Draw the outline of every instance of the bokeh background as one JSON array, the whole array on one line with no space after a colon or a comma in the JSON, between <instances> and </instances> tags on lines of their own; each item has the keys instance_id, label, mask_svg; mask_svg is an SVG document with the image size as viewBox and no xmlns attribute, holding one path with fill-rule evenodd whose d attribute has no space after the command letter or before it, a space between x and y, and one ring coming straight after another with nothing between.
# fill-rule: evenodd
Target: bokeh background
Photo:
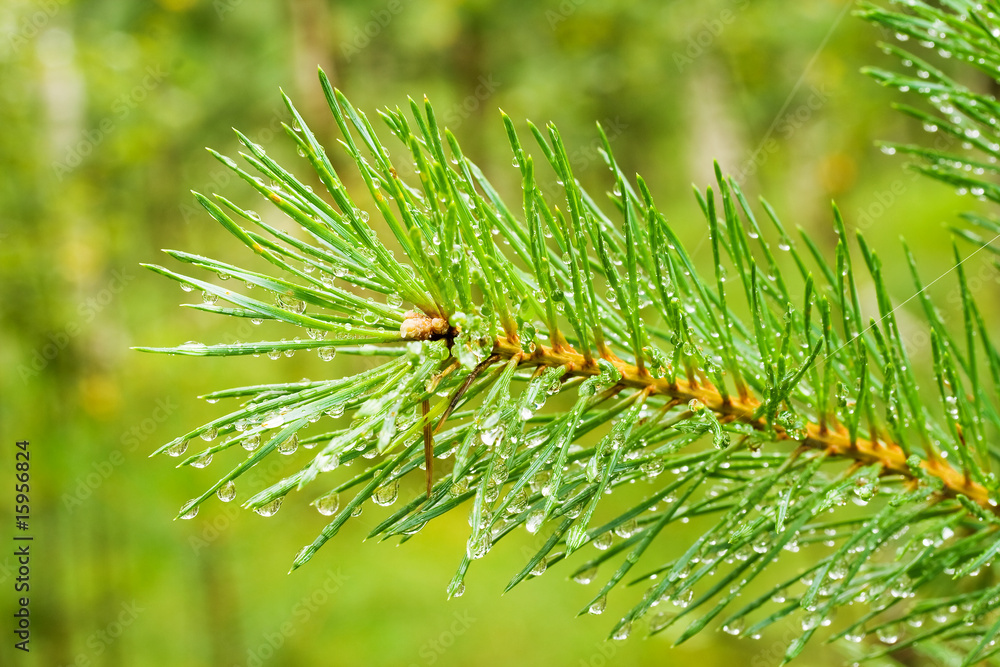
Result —
<instances>
[{"instance_id":1,"label":"bokeh background","mask_svg":"<svg viewBox=\"0 0 1000 667\"><path fill-rule=\"evenodd\" d=\"M128 347L247 339L232 322L178 307L188 299L175 285L140 269L139 262L166 262L159 248L178 248L237 261L243 256L232 238L197 208L189 191L218 192L250 206L254 199L203 148L234 154L236 126L287 164L297 161L279 126L289 119L278 90L290 94L318 134L333 144L333 125L315 76L319 64L357 105L369 111L425 96L505 195L520 199L497 108L516 119L558 123L581 179L598 192L609 187L597 150L595 120L607 127L620 164L643 174L702 262L709 259L690 184L708 185L714 158L754 196L767 195L789 226L807 228L825 249L832 250L830 199L837 199L851 228L861 228L893 267L903 258L896 237L905 232L929 279L950 266L947 225L974 202L907 174L900 159L879 153L875 139L925 140L919 127L889 110L895 96L859 74L862 65L891 65L876 43L887 35L853 17L844 0L768 0L493 2L482 0L418 0L248 2L243 0L3 0L0 7L0 485L4 541L9 539L14 441L32 441L32 651L14 655L8 630L16 571L8 540L0 549L2 665L528 665L778 664L786 638L782 626L755 642L707 631L670 653L670 635L616 642L603 640L623 606L613 599L605 616L573 617L593 591L569 580L561 567L500 597L504 584L522 567L531 535L506 540L472 568L465 596L446 602L444 590L463 551L468 528L459 511L430 526L403 548L361 541L380 514L368 509L300 571L286 575L292 557L325 523L306 503L289 503L272 519L210 502L193 521L171 521L178 507L218 476L213 469L173 471L170 460L146 458L154 448L217 414L197 395L225 387L352 371L350 359L324 366L312 354L280 359L195 359L142 355ZM996 302L997 272L978 257L968 264L979 299ZM802 664L841 665L848 656L816 642ZM913 293L903 271L887 272L900 301ZM934 287L946 311L958 304L950 282ZM917 361L930 355L915 333Z\"/></svg>"}]
</instances>

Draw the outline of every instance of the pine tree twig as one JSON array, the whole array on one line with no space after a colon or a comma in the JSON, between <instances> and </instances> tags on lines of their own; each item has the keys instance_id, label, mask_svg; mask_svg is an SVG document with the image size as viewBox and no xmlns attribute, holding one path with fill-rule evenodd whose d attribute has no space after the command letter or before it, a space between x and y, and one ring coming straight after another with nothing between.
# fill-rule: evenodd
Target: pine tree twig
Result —
<instances>
[{"instance_id":1,"label":"pine tree twig","mask_svg":"<svg viewBox=\"0 0 1000 667\"><path fill-rule=\"evenodd\" d=\"M755 416L760 403L749 394L743 398L725 398L710 384L694 385L683 377L672 381L653 377L637 368L620 360L614 360L614 364L622 375L621 386L646 390L650 393L670 397L677 404L697 401L720 417L737 420L761 431L768 429L765 419ZM914 472L903 449L896 444L888 441L874 442L861 438L852 443L843 427L835 431L821 428L818 424L808 423L804 426L808 434L801 442L802 447L825 451L833 456L857 461L863 465L877 464L881 467L883 475L898 475L906 479L915 479ZM529 356L524 356L521 348L498 338L493 347L493 358L498 360L521 357L520 364L526 367L564 367L568 376L592 377L601 371L594 363L587 363L583 356L569 351L546 350L540 346ZM939 479L943 486L942 492L948 497L965 496L1000 517L1000 508L990 497L989 491L939 458L921 461L919 465L929 476ZM784 429L776 427L776 440L791 439Z\"/></svg>"}]
</instances>

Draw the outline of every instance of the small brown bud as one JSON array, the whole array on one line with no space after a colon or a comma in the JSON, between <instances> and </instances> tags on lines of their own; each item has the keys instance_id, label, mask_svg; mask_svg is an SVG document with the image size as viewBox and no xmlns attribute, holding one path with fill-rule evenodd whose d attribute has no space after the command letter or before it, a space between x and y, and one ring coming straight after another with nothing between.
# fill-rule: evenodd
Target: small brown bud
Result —
<instances>
[{"instance_id":1,"label":"small brown bud","mask_svg":"<svg viewBox=\"0 0 1000 667\"><path fill-rule=\"evenodd\" d=\"M405 339L422 340L427 340L446 334L450 328L447 320L437 317L432 317L420 312L409 311L404 314L405 318L400 328L400 336Z\"/></svg>"}]
</instances>

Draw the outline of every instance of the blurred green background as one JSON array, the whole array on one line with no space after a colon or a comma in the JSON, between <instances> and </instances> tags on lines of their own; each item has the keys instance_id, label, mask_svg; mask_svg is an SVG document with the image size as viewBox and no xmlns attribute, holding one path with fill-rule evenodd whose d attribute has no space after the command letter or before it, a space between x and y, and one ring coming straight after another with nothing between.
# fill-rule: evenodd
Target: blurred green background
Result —
<instances>
[{"instance_id":1,"label":"blurred green background","mask_svg":"<svg viewBox=\"0 0 1000 667\"><path fill-rule=\"evenodd\" d=\"M560 567L502 597L503 585L522 567L532 535L506 540L472 568L464 597L447 602L444 591L464 549L468 528L460 511L430 526L403 548L361 542L380 514L369 509L303 569L286 576L292 556L324 526L324 517L297 501L269 519L211 502L194 521L171 521L178 507L218 476L218 469L173 471L170 460L145 458L152 449L218 414L196 396L218 388L353 371L351 359L324 366L311 354L275 361L172 358L134 353L128 346L252 338L235 323L178 307L186 298L176 285L139 269L139 262L166 263L159 248L178 248L231 260L244 258L233 239L196 208L189 191L218 192L248 206L254 201L203 148L236 153L235 126L287 163L300 164L278 126L289 118L278 93L283 88L332 147L334 127L314 74L320 64L357 105L368 111L427 95L473 157L514 202L520 197L497 108L520 120L558 123L581 179L598 193L609 186L598 155L594 121L605 123L620 163L643 174L704 263L708 257L690 183L709 184L714 158L754 196L765 194L790 226L808 228L827 250L833 246L829 200L836 197L851 227L862 227L891 267L903 257L895 237L904 232L931 279L950 266L945 227L968 202L942 186L913 178L872 144L876 139L923 139L919 128L888 109L893 96L858 73L863 64L891 65L876 45L879 31L851 17L846 1L711 0L679 2L568 0L540 3L437 0L245 2L241 0L5 0L0 7L0 396L4 537L9 533L14 441L32 441L32 651L14 655L9 634L16 572L8 541L0 551L2 665L529 665L778 664L786 639L780 626L757 642L710 631L669 652L670 636L603 642L625 601L612 598L606 615L573 618L595 587L565 581L568 570ZM997 274L983 259L968 264L981 300L997 299ZM802 664L841 665L846 655L815 642ZM902 299L913 293L903 271L890 271L894 291ZM941 283L942 309L956 308L955 289ZM929 357L919 331L913 330L917 360Z\"/></svg>"}]
</instances>

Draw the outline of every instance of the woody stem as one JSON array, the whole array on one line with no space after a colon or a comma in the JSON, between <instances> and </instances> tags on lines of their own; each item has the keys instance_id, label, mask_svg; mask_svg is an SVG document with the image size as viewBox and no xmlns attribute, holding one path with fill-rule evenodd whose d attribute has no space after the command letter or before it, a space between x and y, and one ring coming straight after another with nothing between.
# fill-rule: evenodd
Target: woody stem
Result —
<instances>
[{"instance_id":1,"label":"woody stem","mask_svg":"<svg viewBox=\"0 0 1000 667\"><path fill-rule=\"evenodd\" d=\"M769 429L765 419L756 415L760 403L750 392L744 397L724 397L709 383L697 384L682 378L673 379L655 378L635 366L614 358L607 360L616 366L622 376L619 385L648 391L652 395L661 395L681 404L695 399L724 420L743 422L762 432ZM801 447L826 451L830 456L851 459L865 465L880 464L883 475L897 475L914 482L918 480L907 462L907 454L898 444L883 441L877 442L856 437L853 443L843 427L836 430L809 423L805 425L806 438L796 439ZM499 337L493 345L493 354L500 360L520 356L520 365L525 367L540 366L566 367L566 376L594 376L601 372L596 363L587 363L583 356L571 350L537 347L534 353L526 355L518 344ZM920 467L930 476L940 479L943 483L942 493L947 497L965 496L989 511L1000 515L1000 509L985 487L975 482L940 458L922 460ZM793 440L791 436L780 427L776 429L778 440Z\"/></svg>"}]
</instances>

